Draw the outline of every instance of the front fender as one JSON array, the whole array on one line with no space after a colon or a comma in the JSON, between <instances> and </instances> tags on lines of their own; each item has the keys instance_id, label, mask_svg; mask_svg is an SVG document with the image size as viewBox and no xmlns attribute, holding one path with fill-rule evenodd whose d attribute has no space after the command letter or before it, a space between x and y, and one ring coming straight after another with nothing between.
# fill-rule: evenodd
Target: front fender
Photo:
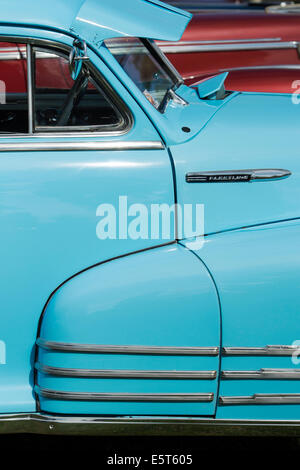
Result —
<instances>
[{"instance_id":1,"label":"front fender","mask_svg":"<svg viewBox=\"0 0 300 470\"><path fill-rule=\"evenodd\" d=\"M41 409L48 412L82 414L213 414L215 410L220 332L219 307L217 293L207 270L195 255L180 245L174 244L149 250L107 262L78 275L62 286L50 299L42 317L39 338L37 388ZM85 395L79 397L75 393L104 394L137 394L137 400L128 402L123 398L119 401L107 399L94 401ZM73 396L46 396L45 389L63 393L68 392ZM70 372L63 373L62 369L72 369L77 375L70 376ZM151 393L154 397L145 400L144 393ZM161 402L155 394L163 394ZM95 371L102 372L95 376Z\"/></svg>"}]
</instances>

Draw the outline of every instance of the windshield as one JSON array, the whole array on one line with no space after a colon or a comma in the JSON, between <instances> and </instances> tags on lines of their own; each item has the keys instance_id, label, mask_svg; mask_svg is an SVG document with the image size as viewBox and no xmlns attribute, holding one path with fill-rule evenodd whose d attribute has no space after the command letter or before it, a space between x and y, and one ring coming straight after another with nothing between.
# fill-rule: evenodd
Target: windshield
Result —
<instances>
[{"instance_id":1,"label":"windshield","mask_svg":"<svg viewBox=\"0 0 300 470\"><path fill-rule=\"evenodd\" d=\"M162 105L167 94L170 89L174 89L180 82L180 77L168 62L161 54L152 44L147 41L136 38L115 38L113 39L105 40L105 44L110 51L114 56L125 71L154 107L158 109Z\"/></svg>"}]
</instances>

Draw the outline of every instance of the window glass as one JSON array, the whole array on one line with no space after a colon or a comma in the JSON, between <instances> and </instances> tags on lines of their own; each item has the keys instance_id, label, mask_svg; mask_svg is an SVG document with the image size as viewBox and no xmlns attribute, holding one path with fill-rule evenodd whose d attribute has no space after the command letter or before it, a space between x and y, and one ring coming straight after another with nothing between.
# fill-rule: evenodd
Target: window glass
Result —
<instances>
[{"instance_id":1,"label":"window glass","mask_svg":"<svg viewBox=\"0 0 300 470\"><path fill-rule=\"evenodd\" d=\"M10 43L0 42L0 134L15 133L24 133L28 132L28 99L27 90L26 67L26 45Z\"/></svg>"},{"instance_id":2,"label":"window glass","mask_svg":"<svg viewBox=\"0 0 300 470\"><path fill-rule=\"evenodd\" d=\"M174 80L167 71L166 65L153 55L152 51L138 38L124 38L123 37L105 40L105 45L114 56L125 71L150 102L158 109L169 89L173 88L176 84Z\"/></svg>"},{"instance_id":3,"label":"window glass","mask_svg":"<svg viewBox=\"0 0 300 470\"><path fill-rule=\"evenodd\" d=\"M118 126L121 120L121 116L116 109L104 94L88 70L86 65L83 66L81 74L75 81L71 78L68 61L65 57L49 51L41 49L35 49L35 82L34 95L35 117L35 126L36 130L62 130L67 127L75 128L74 130L85 130L88 128L97 128L105 126L110 128Z\"/></svg>"}]
</instances>

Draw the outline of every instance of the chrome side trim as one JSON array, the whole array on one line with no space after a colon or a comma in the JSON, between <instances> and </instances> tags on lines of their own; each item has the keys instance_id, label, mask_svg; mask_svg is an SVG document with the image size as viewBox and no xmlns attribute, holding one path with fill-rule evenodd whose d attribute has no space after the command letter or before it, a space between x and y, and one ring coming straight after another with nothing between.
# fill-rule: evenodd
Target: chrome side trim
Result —
<instances>
[{"instance_id":1,"label":"chrome side trim","mask_svg":"<svg viewBox=\"0 0 300 470\"><path fill-rule=\"evenodd\" d=\"M10 47L6 48L0 48L0 61L15 60L17 60L26 59L26 47L19 47L21 48L13 47ZM56 57L53 54L49 53L43 53L41 52L37 54L37 58L42 59L51 59Z\"/></svg>"},{"instance_id":2,"label":"chrome side trim","mask_svg":"<svg viewBox=\"0 0 300 470\"><path fill-rule=\"evenodd\" d=\"M217 371L186 371L140 370L107 370L83 369L61 368L54 367L43 365L38 363L35 367L39 372L50 375L68 377L83 377L106 378L133 378L166 379L206 379L210 380L217 378Z\"/></svg>"},{"instance_id":3,"label":"chrome side trim","mask_svg":"<svg viewBox=\"0 0 300 470\"><path fill-rule=\"evenodd\" d=\"M22 57L20 52L17 49L9 48L3 52L1 51L1 47L0 50L0 61L19 60L21 60ZM25 51L26 53L26 50Z\"/></svg>"},{"instance_id":4,"label":"chrome side trim","mask_svg":"<svg viewBox=\"0 0 300 470\"><path fill-rule=\"evenodd\" d=\"M300 394L255 394L251 396L220 396L219 401L220 405L263 405L280 404L300 404Z\"/></svg>"},{"instance_id":5,"label":"chrome side trim","mask_svg":"<svg viewBox=\"0 0 300 470\"><path fill-rule=\"evenodd\" d=\"M184 45L199 44L221 44L252 43L275 42L279 42L281 41L281 37L276 37L274 38L256 38L236 39L232 39L210 40L206 40L184 41L180 41L180 44ZM178 41L157 41L157 44L162 45L178 45Z\"/></svg>"},{"instance_id":6,"label":"chrome side trim","mask_svg":"<svg viewBox=\"0 0 300 470\"><path fill-rule=\"evenodd\" d=\"M221 69L220 72L242 71L261 70L298 70L300 69L300 65L294 64L285 64L281 65L262 65L254 66L236 67ZM186 77L185 79L193 78L193 76L191 77Z\"/></svg>"},{"instance_id":7,"label":"chrome side trim","mask_svg":"<svg viewBox=\"0 0 300 470\"><path fill-rule=\"evenodd\" d=\"M4 143L0 143L0 152L16 152L20 151L24 152L37 151L92 151L110 150L112 151L127 150L136 150L165 149L164 144L160 141L104 141L100 142L92 141L76 141L68 142L63 141L59 142L36 142Z\"/></svg>"},{"instance_id":8,"label":"chrome side trim","mask_svg":"<svg viewBox=\"0 0 300 470\"><path fill-rule=\"evenodd\" d=\"M59 391L35 387L36 393L41 397L54 400L73 401L111 402L209 402L213 401L214 395L213 393L100 393L78 392L73 392Z\"/></svg>"},{"instance_id":9,"label":"chrome side trim","mask_svg":"<svg viewBox=\"0 0 300 470\"><path fill-rule=\"evenodd\" d=\"M299 351L299 346L289 345L268 345L264 347L223 347L222 352L223 356L292 356L295 352Z\"/></svg>"},{"instance_id":10,"label":"chrome side trim","mask_svg":"<svg viewBox=\"0 0 300 470\"><path fill-rule=\"evenodd\" d=\"M259 180L276 180L286 178L292 174L289 170L281 169L242 169L240 170L209 171L201 172L194 172L186 174L186 183L224 183L245 182L249 182Z\"/></svg>"},{"instance_id":11,"label":"chrome side trim","mask_svg":"<svg viewBox=\"0 0 300 470\"><path fill-rule=\"evenodd\" d=\"M285 421L281 420L229 420L209 418L177 417L138 417L74 416L48 415L44 413L22 413L17 414L0 414L0 434L21 434L68 435L107 436L221 436L250 436L287 436L300 437L300 421L294 420Z\"/></svg>"},{"instance_id":12,"label":"chrome side trim","mask_svg":"<svg viewBox=\"0 0 300 470\"><path fill-rule=\"evenodd\" d=\"M299 14L300 10L299 8L300 6L297 4L285 4L284 2L278 5L271 5L266 7L265 10L267 13L276 14Z\"/></svg>"},{"instance_id":13,"label":"chrome side trim","mask_svg":"<svg viewBox=\"0 0 300 470\"><path fill-rule=\"evenodd\" d=\"M257 38L230 40L185 41L155 41L155 45L164 53L176 53L197 52L206 51L229 50L241 50L274 48L276 49L281 48L298 47L293 44L299 44L295 41L282 42L280 37L278 38ZM121 55L138 54L143 53L143 46L138 44L129 44L125 46L117 44L111 43L109 39L104 41L109 47L109 48L114 55Z\"/></svg>"},{"instance_id":14,"label":"chrome side trim","mask_svg":"<svg viewBox=\"0 0 300 470\"><path fill-rule=\"evenodd\" d=\"M300 379L300 369L261 369L254 371L223 371L221 375L222 380L223 379L259 379L266 380L271 379L269 380L280 379L292 379L296 380Z\"/></svg>"},{"instance_id":15,"label":"chrome side trim","mask_svg":"<svg viewBox=\"0 0 300 470\"><path fill-rule=\"evenodd\" d=\"M219 347L180 347L158 346L117 345L105 345L89 344L67 343L47 341L40 338L36 341L38 346L44 349L69 352L75 352L109 354L118 354L167 355L178 355L201 356L217 356L219 353Z\"/></svg>"},{"instance_id":16,"label":"chrome side trim","mask_svg":"<svg viewBox=\"0 0 300 470\"><path fill-rule=\"evenodd\" d=\"M161 50L166 54L188 53L205 52L234 51L254 50L281 49L298 49L299 41L277 41L279 42L274 41L244 42L240 41L233 43L229 42L225 42L219 43L216 41L210 44L202 42L191 42L168 44L160 44Z\"/></svg>"}]
</instances>

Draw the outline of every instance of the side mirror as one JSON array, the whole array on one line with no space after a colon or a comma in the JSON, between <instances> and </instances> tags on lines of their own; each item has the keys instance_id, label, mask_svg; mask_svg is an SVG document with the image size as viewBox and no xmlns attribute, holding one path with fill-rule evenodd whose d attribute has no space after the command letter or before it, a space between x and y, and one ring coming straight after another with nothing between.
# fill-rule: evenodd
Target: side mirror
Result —
<instances>
[{"instance_id":1,"label":"side mirror","mask_svg":"<svg viewBox=\"0 0 300 470\"><path fill-rule=\"evenodd\" d=\"M85 61L89 61L89 57L87 55L87 47L86 42L79 39L75 39L73 43L73 46L70 52L69 59L69 68L71 76L74 81L77 79L81 72L84 60Z\"/></svg>"}]
</instances>

